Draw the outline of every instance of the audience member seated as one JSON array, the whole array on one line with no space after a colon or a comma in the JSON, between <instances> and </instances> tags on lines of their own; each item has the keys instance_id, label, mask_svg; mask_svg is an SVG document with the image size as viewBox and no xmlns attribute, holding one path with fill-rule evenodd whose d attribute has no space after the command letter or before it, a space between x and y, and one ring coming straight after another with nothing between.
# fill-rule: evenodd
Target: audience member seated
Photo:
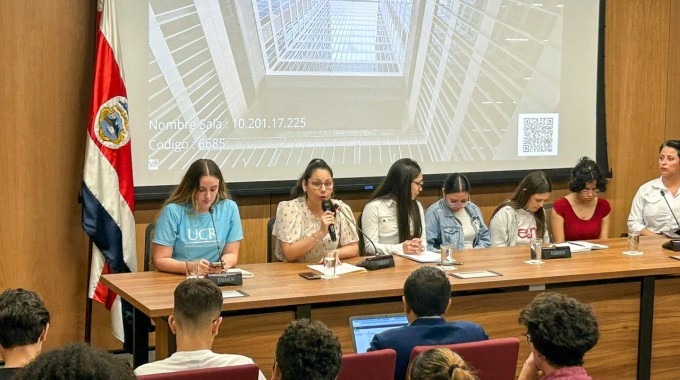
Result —
<instances>
[{"instance_id":1,"label":"audience member seated","mask_svg":"<svg viewBox=\"0 0 680 380\"><path fill-rule=\"evenodd\" d=\"M176 335L177 351L168 358L142 365L135 369L135 375L144 375L202 368L248 364L254 364L253 360L242 355L220 354L215 353L211 350L214 338L218 334L222 319L220 315L223 301L221 290L211 281L201 278L197 279L186 279L178 285L174 292L174 314L169 316L168 323L171 331ZM259 379L264 380L264 375L260 372Z\"/></svg>"},{"instance_id":2,"label":"audience member seated","mask_svg":"<svg viewBox=\"0 0 680 380\"><path fill-rule=\"evenodd\" d=\"M107 352L95 349L85 344L70 344L62 348L43 353L16 374L14 380L33 380L37 379L44 380L117 380L136 379L129 363Z\"/></svg>"},{"instance_id":3,"label":"audience member seated","mask_svg":"<svg viewBox=\"0 0 680 380\"><path fill-rule=\"evenodd\" d=\"M301 319L290 322L277 342L272 380L335 380L340 370L342 355L340 343L337 338L322 322L305 319Z\"/></svg>"},{"instance_id":4,"label":"audience member seated","mask_svg":"<svg viewBox=\"0 0 680 380\"><path fill-rule=\"evenodd\" d=\"M4 368L0 368L0 380L11 379L21 367L23 367L40 353L49 328L50 316L43 302L35 292L19 288L17 289L6 289L0 296L0 353L5 362Z\"/></svg>"},{"instance_id":5,"label":"audience member seated","mask_svg":"<svg viewBox=\"0 0 680 380\"><path fill-rule=\"evenodd\" d=\"M334 183L332 170L323 159L313 159L308 165L291 192L292 200L280 202L277 208L276 217L273 233L276 237L274 254L280 261L310 261L317 262L321 260L325 251L337 250L340 259L355 257L359 254L358 243L359 239L357 234L353 212L348 205L336 199L332 199ZM332 202L332 206L337 206L339 210L323 210L322 202ZM329 229L333 224L335 239L330 236Z\"/></svg>"},{"instance_id":6,"label":"audience member seated","mask_svg":"<svg viewBox=\"0 0 680 380\"><path fill-rule=\"evenodd\" d=\"M640 186L633 200L627 222L629 231L639 231L641 235L665 234L674 237L679 233L680 226L675 218L680 218L680 140L666 140L659 148L658 166L661 174L660 178L654 179Z\"/></svg>"},{"instance_id":7,"label":"audience member seated","mask_svg":"<svg viewBox=\"0 0 680 380\"><path fill-rule=\"evenodd\" d=\"M214 161L207 159L199 159L191 164L180 183L165 203L156 222L152 244L153 264L157 270L166 272L184 274L188 263L198 263L199 274L218 273L237 264L240 242L243 238L242 227L238 207L231 198L220 169Z\"/></svg>"},{"instance_id":8,"label":"audience member seated","mask_svg":"<svg viewBox=\"0 0 680 380\"><path fill-rule=\"evenodd\" d=\"M608 201L598 195L606 191L607 180L601 173L596 163L587 157L582 157L576 166L572 169L569 184L570 193L554 202L552 215L550 219L553 238L553 242L559 242L580 240L603 239L608 238L609 230L609 219L611 207Z\"/></svg>"},{"instance_id":9,"label":"audience member seated","mask_svg":"<svg viewBox=\"0 0 680 380\"><path fill-rule=\"evenodd\" d=\"M420 202L416 200L423 188L423 174L418 163L408 158L403 158L394 162L388 171L387 175L381 182L374 192L363 210L361 219L363 232L367 238L364 241L364 248L366 253L399 254L420 254L427 248L426 233L423 208Z\"/></svg>"},{"instance_id":10,"label":"audience member seated","mask_svg":"<svg viewBox=\"0 0 680 380\"><path fill-rule=\"evenodd\" d=\"M487 248L490 244L490 236L488 227L485 223L480 208L470 200L470 182L464 174L450 174L445 179L442 188L442 199L430 206L425 213L425 219L427 242L428 249L432 251L438 251L441 245L452 245L457 250L473 248Z\"/></svg>"},{"instance_id":11,"label":"audience member seated","mask_svg":"<svg viewBox=\"0 0 680 380\"><path fill-rule=\"evenodd\" d=\"M431 349L419 355L410 365L406 379L409 380L479 380L473 371L458 354L445 347L440 347Z\"/></svg>"},{"instance_id":12,"label":"audience member seated","mask_svg":"<svg viewBox=\"0 0 680 380\"><path fill-rule=\"evenodd\" d=\"M554 380L558 379L581 380L591 380L582 366L584 354L595 346L599 338L598 324L590 307L572 298L556 293L547 292L537 295L532 303L526 307L520 312L519 323L527 328L526 337L531 349L531 353L524 364L518 380Z\"/></svg>"},{"instance_id":13,"label":"audience member seated","mask_svg":"<svg viewBox=\"0 0 680 380\"><path fill-rule=\"evenodd\" d=\"M405 282L403 302L409 325L402 327L388 330L375 335L368 351L390 348L395 350L397 354L397 359L395 371L395 380L404 380L413 347L420 345L436 345L462 343L489 339L486 333L478 324L466 321L448 322L443 318L451 303L451 285L444 272L434 267L420 267L411 273Z\"/></svg>"},{"instance_id":14,"label":"audience member seated","mask_svg":"<svg viewBox=\"0 0 680 380\"><path fill-rule=\"evenodd\" d=\"M500 204L493 213L490 223L491 247L511 246L529 244L532 238L541 238L546 242L550 242L550 236L547 228L545 213L543 207L545 202L549 199L552 189L551 181L544 172L539 171L530 173L521 180L514 192L513 196Z\"/></svg>"}]
</instances>

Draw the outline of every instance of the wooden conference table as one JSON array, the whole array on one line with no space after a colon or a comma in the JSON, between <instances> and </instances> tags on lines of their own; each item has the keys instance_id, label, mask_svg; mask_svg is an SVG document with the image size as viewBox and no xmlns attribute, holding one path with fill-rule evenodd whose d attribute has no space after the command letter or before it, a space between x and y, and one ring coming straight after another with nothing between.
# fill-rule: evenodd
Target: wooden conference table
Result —
<instances>
[{"instance_id":1,"label":"wooden conference table","mask_svg":"<svg viewBox=\"0 0 680 380\"><path fill-rule=\"evenodd\" d=\"M490 270L502 275L496 277L461 279L450 277L453 301L445 317L449 320L472 320L482 325L491 338L515 336L523 340L524 328L517 323L519 312L543 289L558 291L590 304L598 317L601 336L597 346L586 357L586 367L593 378L640 379L680 379L680 368L676 365L680 346L680 316L675 306L680 299L680 267L680 261L669 258L675 253L660 248L667 239L642 237L640 245L643 255L630 257L621 253L626 249L626 239L601 240L609 249L576 253L569 259L546 260L542 265L527 265L528 246L459 251L453 255L462 263L455 272ZM224 321L212 349L217 352L242 354L253 358L266 375L272 364L276 341L289 320L306 317L323 321L337 334L345 353L353 352L348 323L349 316L404 311L401 302L403 282L414 269L423 264L395 256L396 267L376 271L347 274L332 280L305 280L297 274L308 270L304 264L290 263L252 264L241 266L256 276L244 280L242 286L222 288L225 290L238 289L248 293L247 297L224 299L223 310ZM174 337L167 327L167 317L173 312L173 290L185 276L154 272L103 275L103 282L134 306L134 367L147 362L149 316L156 326L156 359L165 358L174 351ZM521 341L518 370L529 353L528 346Z\"/></svg>"}]
</instances>

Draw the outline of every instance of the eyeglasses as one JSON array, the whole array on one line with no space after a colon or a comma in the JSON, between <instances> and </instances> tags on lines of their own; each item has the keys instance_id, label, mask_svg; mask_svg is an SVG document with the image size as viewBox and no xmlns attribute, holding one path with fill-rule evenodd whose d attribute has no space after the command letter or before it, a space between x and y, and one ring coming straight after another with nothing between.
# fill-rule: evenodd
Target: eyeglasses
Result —
<instances>
[{"instance_id":1,"label":"eyeglasses","mask_svg":"<svg viewBox=\"0 0 680 380\"><path fill-rule=\"evenodd\" d=\"M594 195L600 194L598 193L601 192L597 189L583 189L585 190L581 190L580 193L585 195L586 194L590 193Z\"/></svg>"},{"instance_id":2,"label":"eyeglasses","mask_svg":"<svg viewBox=\"0 0 680 380\"><path fill-rule=\"evenodd\" d=\"M320 181L313 181L315 182L310 182L309 184L312 188L316 190L320 190L323 186L324 187L327 189L332 189L334 185L335 184L331 181L322 182Z\"/></svg>"},{"instance_id":3,"label":"eyeglasses","mask_svg":"<svg viewBox=\"0 0 680 380\"><path fill-rule=\"evenodd\" d=\"M412 183L417 185L417 186L421 188L423 187L425 182L423 181L425 180L423 180L419 182L413 181L412 182Z\"/></svg>"}]
</instances>

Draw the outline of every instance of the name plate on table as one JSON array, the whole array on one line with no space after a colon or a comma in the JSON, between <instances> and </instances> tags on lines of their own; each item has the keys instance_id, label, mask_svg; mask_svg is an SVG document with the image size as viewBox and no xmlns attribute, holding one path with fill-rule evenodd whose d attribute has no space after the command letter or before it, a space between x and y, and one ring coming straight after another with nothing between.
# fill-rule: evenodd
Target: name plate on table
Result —
<instances>
[{"instance_id":1,"label":"name plate on table","mask_svg":"<svg viewBox=\"0 0 680 380\"><path fill-rule=\"evenodd\" d=\"M567 258L571 258L571 249L567 246L553 246L549 247L542 247L541 258L544 260L552 259Z\"/></svg>"}]
</instances>

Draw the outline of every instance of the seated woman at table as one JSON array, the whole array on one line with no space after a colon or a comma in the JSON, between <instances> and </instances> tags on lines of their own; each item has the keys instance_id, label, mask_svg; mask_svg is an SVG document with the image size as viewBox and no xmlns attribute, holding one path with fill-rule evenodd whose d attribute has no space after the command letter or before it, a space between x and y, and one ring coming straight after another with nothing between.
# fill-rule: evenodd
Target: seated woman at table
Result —
<instances>
[{"instance_id":1,"label":"seated woman at table","mask_svg":"<svg viewBox=\"0 0 680 380\"><path fill-rule=\"evenodd\" d=\"M443 198L431 205L425 213L425 221L428 250L439 250L441 245L452 245L458 250L472 248L487 248L490 244L490 237L489 230L484 221L480 208L470 200L470 182L464 174L450 174L445 180L442 187Z\"/></svg>"},{"instance_id":2,"label":"seated woman at table","mask_svg":"<svg viewBox=\"0 0 680 380\"><path fill-rule=\"evenodd\" d=\"M408 158L403 158L393 163L386 176L374 192L363 210L361 222L363 231L366 237L364 244L365 252L373 254L376 249L382 254L421 254L426 248L426 231L423 225L424 215L422 205L416 199L422 189L424 184L422 171L416 162Z\"/></svg>"},{"instance_id":3,"label":"seated woman at table","mask_svg":"<svg viewBox=\"0 0 680 380\"><path fill-rule=\"evenodd\" d=\"M322 259L324 252L331 250L337 250L339 259L351 258L358 255L358 240L353 213L348 205L337 199L332 199L334 182L332 170L323 159L313 159L308 165L291 192L292 200L280 202L277 208L276 219L272 233L276 238L274 255L280 260L291 262L296 261L317 262ZM324 210L321 204L325 201L330 201L336 210Z\"/></svg>"},{"instance_id":4,"label":"seated woman at table","mask_svg":"<svg viewBox=\"0 0 680 380\"><path fill-rule=\"evenodd\" d=\"M541 237L546 242L550 241L549 231L546 225L543 205L550 196L552 189L551 181L543 171L530 172L524 177L517 187L512 197L501 203L493 212L490 224L491 246L496 247L511 246L529 244L532 238Z\"/></svg>"},{"instance_id":5,"label":"seated woman at table","mask_svg":"<svg viewBox=\"0 0 680 380\"><path fill-rule=\"evenodd\" d=\"M675 219L680 217L680 140L666 140L659 148L658 166L661 174L660 178L654 179L640 186L633 200L627 222L629 230L638 231L643 235L667 234L675 237L680 227Z\"/></svg>"},{"instance_id":6,"label":"seated woman at table","mask_svg":"<svg viewBox=\"0 0 680 380\"><path fill-rule=\"evenodd\" d=\"M199 274L217 273L237 265L240 243L243 238L240 216L236 203L231 199L222 174L216 163L208 159L199 159L191 164L180 183L166 202L162 209L155 226L152 249L154 266L160 271L183 274L186 270L186 262L198 262ZM221 266L212 264L221 261Z\"/></svg>"},{"instance_id":7,"label":"seated woman at table","mask_svg":"<svg viewBox=\"0 0 680 380\"><path fill-rule=\"evenodd\" d=\"M608 238L609 228L609 217L611 210L609 202L597 195L606 191L607 180L601 173L596 163L587 157L583 157L572 170L569 185L570 193L554 202L552 215L550 220L554 242L559 242L579 240L604 239Z\"/></svg>"}]
</instances>

